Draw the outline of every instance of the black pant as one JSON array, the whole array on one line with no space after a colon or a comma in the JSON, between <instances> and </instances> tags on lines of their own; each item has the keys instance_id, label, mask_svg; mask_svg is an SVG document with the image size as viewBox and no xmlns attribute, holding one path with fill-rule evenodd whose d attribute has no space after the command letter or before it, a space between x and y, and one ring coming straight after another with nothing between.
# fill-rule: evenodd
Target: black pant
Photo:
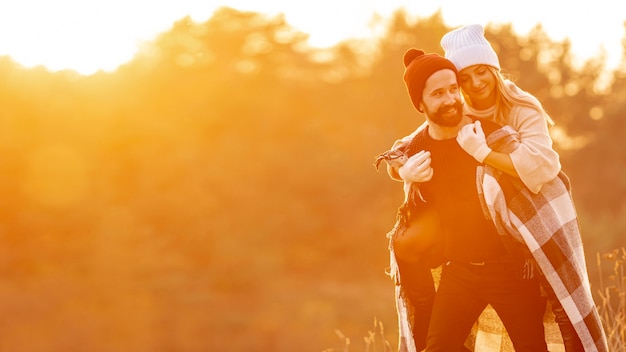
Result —
<instances>
[{"instance_id":1,"label":"black pant","mask_svg":"<svg viewBox=\"0 0 626 352\"><path fill-rule=\"evenodd\" d=\"M511 263L487 263L483 265L473 265L469 263L448 263L443 266L442 276L433 307L427 338L426 352L447 352L461 349L473 325L487 305L491 304L502 321L517 352L547 352L543 320L545 309L545 299L541 295L538 279L526 280L522 279Z\"/></svg>"},{"instance_id":2,"label":"black pant","mask_svg":"<svg viewBox=\"0 0 626 352\"><path fill-rule=\"evenodd\" d=\"M413 263L397 261L400 270L402 290L407 300L411 310L409 319L410 321L412 337L417 351L422 351L426 346L426 339L435 297L435 287L431 269L433 261L420 261ZM471 352L464 345L457 352Z\"/></svg>"},{"instance_id":3,"label":"black pant","mask_svg":"<svg viewBox=\"0 0 626 352\"><path fill-rule=\"evenodd\" d=\"M417 351L423 350L426 345L426 337L433 307L435 296L435 288L431 270L429 266L420 261L415 263L410 263L398 261L398 265L400 272L400 277L403 293L410 306L412 318L409 317L414 341Z\"/></svg>"}]
</instances>

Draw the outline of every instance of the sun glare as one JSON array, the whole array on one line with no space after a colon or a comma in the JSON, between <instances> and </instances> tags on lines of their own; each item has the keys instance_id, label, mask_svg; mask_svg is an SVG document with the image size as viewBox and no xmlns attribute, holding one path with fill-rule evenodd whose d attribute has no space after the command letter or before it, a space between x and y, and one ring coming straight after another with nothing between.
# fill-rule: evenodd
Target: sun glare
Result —
<instances>
[{"instance_id":1,"label":"sun glare","mask_svg":"<svg viewBox=\"0 0 626 352\"><path fill-rule=\"evenodd\" d=\"M218 7L227 6L242 11L252 11L274 16L283 13L287 22L298 30L309 34L309 44L318 47L328 47L348 38L363 38L378 35L382 26L371 26L375 14L384 20L401 7L414 17L427 17L441 9L444 19L449 25L456 26L467 22L490 23L512 23L524 33L538 22L559 40L565 35L573 35L572 41L576 54L583 53L596 54L598 46L610 39L612 43L606 46L612 65L621 58L620 38L623 32L622 12L609 10L606 17L600 16L606 24L600 32L611 33L611 38L590 36L588 29L551 15L562 2L557 1L549 11L529 14L525 9L537 7L517 5L509 11L498 0L482 0L470 3L456 0L443 0L439 2L416 2L408 0L387 0L341 1L331 0L305 1L283 0L108 0L1 0L0 5L0 55L8 55L25 67L44 66L51 70L73 69L83 74L90 74L99 70L112 71L132 58L143 42L152 40L160 33L169 30L174 22L188 15L196 21L207 21ZM572 11L585 11L572 5ZM541 0L528 0L541 5ZM575 21L576 16L566 16ZM530 24L528 18L534 19Z\"/></svg>"},{"instance_id":2,"label":"sun glare","mask_svg":"<svg viewBox=\"0 0 626 352\"><path fill-rule=\"evenodd\" d=\"M175 21L194 11L203 12L209 17L212 12L207 4L196 4L192 7L192 1L181 0L186 6L162 0L133 0L123 1L117 0L101 1L65 0L50 1L44 0L3 0L0 4L0 55L8 55L16 61L26 67L44 66L52 71L71 69L83 74L90 74L99 70L113 71L121 64L131 59L142 41L152 40L158 34L169 29Z\"/></svg>"},{"instance_id":3,"label":"sun glare","mask_svg":"<svg viewBox=\"0 0 626 352\"><path fill-rule=\"evenodd\" d=\"M368 37L366 19L375 11L370 1L357 6L352 3L323 0L313 3L276 0L259 1L239 0L209 2L200 0L180 0L176 2L164 0L118 0L100 1L66 0L49 1L45 0L3 0L0 4L0 55L8 55L25 67L43 66L53 71L71 69L83 74L91 74L99 70L112 71L132 58L143 41L151 40L160 33L169 29L174 22L188 15L198 21L206 21L219 6L229 6L240 10L265 13L271 16L286 14L286 20L297 29L310 34L309 44L322 47L331 46L348 37Z\"/></svg>"},{"instance_id":4,"label":"sun glare","mask_svg":"<svg viewBox=\"0 0 626 352\"><path fill-rule=\"evenodd\" d=\"M6 30L0 31L1 50L0 54L11 56L14 60L27 67L43 65L52 70L72 69L84 74L92 73L98 70L114 70L121 62L129 60L134 55L135 47L128 27L113 14L114 7L102 2L94 7L93 2L63 0L65 1L13 1L0 6L5 7L10 6L8 11L0 11L0 21Z\"/></svg>"},{"instance_id":5,"label":"sun glare","mask_svg":"<svg viewBox=\"0 0 626 352\"><path fill-rule=\"evenodd\" d=\"M80 31L72 34L72 40L55 40L52 35L62 35L62 33L52 34L35 38L32 42L16 41L10 45L11 50L2 54L11 56L16 61L26 67L44 66L52 71L71 69L83 74L89 74L99 70L112 71L116 69L120 63L130 60L136 49L131 45L115 45L105 40L99 40L95 37L93 32ZM33 46L33 42L38 43Z\"/></svg>"}]
</instances>

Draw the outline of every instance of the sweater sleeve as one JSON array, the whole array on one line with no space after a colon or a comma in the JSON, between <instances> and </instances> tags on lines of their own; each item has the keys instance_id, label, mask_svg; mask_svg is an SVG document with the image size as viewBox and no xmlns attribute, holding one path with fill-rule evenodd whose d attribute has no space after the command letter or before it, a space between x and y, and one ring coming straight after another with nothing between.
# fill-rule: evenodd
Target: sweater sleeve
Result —
<instances>
[{"instance_id":1,"label":"sweater sleeve","mask_svg":"<svg viewBox=\"0 0 626 352\"><path fill-rule=\"evenodd\" d=\"M427 126L427 122L426 121L420 125L417 129L410 134L395 141L391 148L392 150L398 148L403 147L408 145L417 134ZM387 164L387 170L388 174L392 180L403 181L393 167Z\"/></svg>"},{"instance_id":2,"label":"sweater sleeve","mask_svg":"<svg viewBox=\"0 0 626 352\"><path fill-rule=\"evenodd\" d=\"M554 179L558 174L561 169L561 166L558 153L552 148L553 142L548 130L548 126L544 117L539 111L528 107L521 106L517 106L512 109L510 119L513 128L519 133L521 141L520 145L515 151L510 154L513 164L522 182L534 193L538 193L544 184Z\"/></svg>"}]
</instances>

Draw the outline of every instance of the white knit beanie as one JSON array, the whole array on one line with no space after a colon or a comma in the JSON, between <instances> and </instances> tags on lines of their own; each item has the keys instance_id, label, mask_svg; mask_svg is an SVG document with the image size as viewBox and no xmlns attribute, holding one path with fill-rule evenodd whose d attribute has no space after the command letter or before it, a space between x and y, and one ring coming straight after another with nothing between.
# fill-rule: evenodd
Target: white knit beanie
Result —
<instances>
[{"instance_id":1,"label":"white knit beanie","mask_svg":"<svg viewBox=\"0 0 626 352\"><path fill-rule=\"evenodd\" d=\"M445 57L454 63L454 64L459 71L470 66L480 64L490 65L500 70L500 65L497 55L490 44L484 36L484 28L479 24L471 24L456 29L445 34L442 38L440 43L445 52Z\"/></svg>"}]
</instances>

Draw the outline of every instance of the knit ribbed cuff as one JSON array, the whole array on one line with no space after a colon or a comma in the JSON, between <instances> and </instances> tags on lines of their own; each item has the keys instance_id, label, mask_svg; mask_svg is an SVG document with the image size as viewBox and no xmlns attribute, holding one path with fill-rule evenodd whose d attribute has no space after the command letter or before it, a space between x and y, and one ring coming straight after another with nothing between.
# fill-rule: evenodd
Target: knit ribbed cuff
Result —
<instances>
[{"instance_id":1,"label":"knit ribbed cuff","mask_svg":"<svg viewBox=\"0 0 626 352\"><path fill-rule=\"evenodd\" d=\"M482 144L474 153L474 158L481 163L483 163L487 156L492 152L491 148L488 147L487 144Z\"/></svg>"}]
</instances>

